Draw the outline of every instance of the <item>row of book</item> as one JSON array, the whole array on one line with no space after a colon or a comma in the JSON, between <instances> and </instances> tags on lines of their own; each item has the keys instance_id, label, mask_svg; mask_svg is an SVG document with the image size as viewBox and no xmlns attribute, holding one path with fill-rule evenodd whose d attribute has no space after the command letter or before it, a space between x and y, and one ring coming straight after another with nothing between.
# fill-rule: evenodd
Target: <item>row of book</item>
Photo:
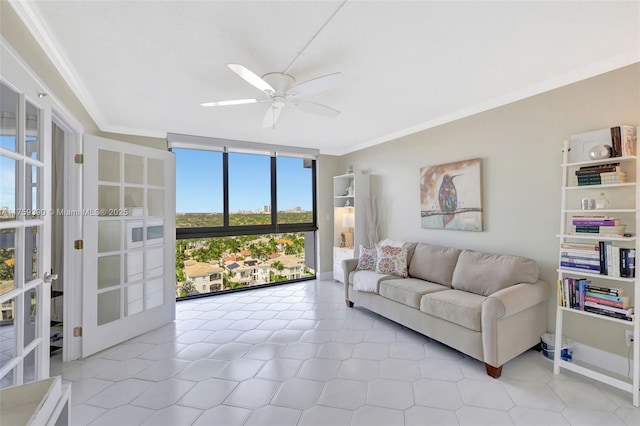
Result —
<instances>
[{"instance_id":1,"label":"row of book","mask_svg":"<svg viewBox=\"0 0 640 426\"><path fill-rule=\"evenodd\" d=\"M635 266L636 250L632 248L626 248L615 246L609 241L600 241L596 244L562 243L560 250L560 266L564 269L580 271L616 277L629 278L635 278Z\"/></svg>"},{"instance_id":2,"label":"row of book","mask_svg":"<svg viewBox=\"0 0 640 426\"><path fill-rule=\"evenodd\" d=\"M578 278L566 277L558 281L558 305L582 311L589 312L623 320L632 321L634 317L634 309L631 305L629 297L624 295L624 289L593 285L591 281L585 278Z\"/></svg>"},{"instance_id":3,"label":"row of book","mask_svg":"<svg viewBox=\"0 0 640 426\"><path fill-rule=\"evenodd\" d=\"M602 215L588 215L586 216L572 216L571 229L573 234L577 234L593 236L612 237L622 237L626 232L626 225L622 224L619 219Z\"/></svg>"},{"instance_id":4,"label":"row of book","mask_svg":"<svg viewBox=\"0 0 640 426\"><path fill-rule=\"evenodd\" d=\"M599 185L610 184L627 183L627 176L626 172L616 171L611 171L609 172L595 172L576 176L576 182L577 186Z\"/></svg>"}]
</instances>

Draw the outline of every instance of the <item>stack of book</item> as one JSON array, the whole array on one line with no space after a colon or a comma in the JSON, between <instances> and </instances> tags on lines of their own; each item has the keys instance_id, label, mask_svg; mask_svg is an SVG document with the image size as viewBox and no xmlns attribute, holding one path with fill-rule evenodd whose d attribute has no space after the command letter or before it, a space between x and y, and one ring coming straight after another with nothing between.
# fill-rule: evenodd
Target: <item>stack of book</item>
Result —
<instances>
[{"instance_id":1,"label":"stack of book","mask_svg":"<svg viewBox=\"0 0 640 426\"><path fill-rule=\"evenodd\" d=\"M597 274L601 274L600 257L600 248L598 244L561 243L560 264L563 269L580 270L584 272L589 272Z\"/></svg>"},{"instance_id":2,"label":"stack of book","mask_svg":"<svg viewBox=\"0 0 640 426\"><path fill-rule=\"evenodd\" d=\"M576 182L578 186L594 185L623 183L627 182L627 175L622 170L619 162L613 163L600 164L592 166L585 166L575 171L576 178Z\"/></svg>"},{"instance_id":3,"label":"stack of book","mask_svg":"<svg viewBox=\"0 0 640 426\"><path fill-rule=\"evenodd\" d=\"M567 277L558 282L558 304L561 306L624 320L631 321L634 319L634 308L630 305L630 301L628 297L624 296L624 289L618 288L613 288L593 285L590 280L583 278L575 278Z\"/></svg>"},{"instance_id":4,"label":"stack of book","mask_svg":"<svg viewBox=\"0 0 640 426\"><path fill-rule=\"evenodd\" d=\"M587 216L572 216L572 230L575 235L581 235L611 237L620 237L624 236L626 229L626 225L621 224L619 219L602 215L598 216L591 215Z\"/></svg>"}]
</instances>

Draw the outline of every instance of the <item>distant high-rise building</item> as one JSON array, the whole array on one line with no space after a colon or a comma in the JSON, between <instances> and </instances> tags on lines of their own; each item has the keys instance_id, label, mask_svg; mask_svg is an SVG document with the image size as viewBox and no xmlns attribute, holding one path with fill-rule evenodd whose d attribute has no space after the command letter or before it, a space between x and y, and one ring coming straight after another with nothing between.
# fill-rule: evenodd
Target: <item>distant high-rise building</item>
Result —
<instances>
[{"instance_id":1,"label":"distant high-rise building","mask_svg":"<svg viewBox=\"0 0 640 426\"><path fill-rule=\"evenodd\" d=\"M271 206L269 205L264 205L263 208L263 213L271 213Z\"/></svg>"}]
</instances>

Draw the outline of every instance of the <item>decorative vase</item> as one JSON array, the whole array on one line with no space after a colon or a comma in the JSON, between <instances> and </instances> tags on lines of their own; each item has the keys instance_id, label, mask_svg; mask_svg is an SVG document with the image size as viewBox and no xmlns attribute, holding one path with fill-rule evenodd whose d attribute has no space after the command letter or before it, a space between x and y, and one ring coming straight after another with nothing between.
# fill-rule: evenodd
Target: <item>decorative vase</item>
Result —
<instances>
[{"instance_id":1,"label":"decorative vase","mask_svg":"<svg viewBox=\"0 0 640 426\"><path fill-rule=\"evenodd\" d=\"M610 158L612 154L612 147L608 145L597 145L593 146L589 152L589 157L593 160L603 159L606 158Z\"/></svg>"}]
</instances>

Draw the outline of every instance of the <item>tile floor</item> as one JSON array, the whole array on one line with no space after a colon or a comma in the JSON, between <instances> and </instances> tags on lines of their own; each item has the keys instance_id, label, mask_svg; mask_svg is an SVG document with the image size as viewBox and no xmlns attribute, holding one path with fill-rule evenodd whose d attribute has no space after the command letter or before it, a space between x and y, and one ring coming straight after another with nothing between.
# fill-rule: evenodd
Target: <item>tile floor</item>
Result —
<instances>
[{"instance_id":1,"label":"tile floor","mask_svg":"<svg viewBox=\"0 0 640 426\"><path fill-rule=\"evenodd\" d=\"M361 308L350 309L345 306L342 285L334 282L311 281L177 303L176 322L80 361L61 363L59 355L52 359L52 375L62 374L63 380L73 382L71 425L278 425L408 425L640 425L640 409L632 407L631 395L566 371L554 377L551 363L535 351L530 351L505 364L501 379L487 377L482 363Z\"/></svg>"}]
</instances>

